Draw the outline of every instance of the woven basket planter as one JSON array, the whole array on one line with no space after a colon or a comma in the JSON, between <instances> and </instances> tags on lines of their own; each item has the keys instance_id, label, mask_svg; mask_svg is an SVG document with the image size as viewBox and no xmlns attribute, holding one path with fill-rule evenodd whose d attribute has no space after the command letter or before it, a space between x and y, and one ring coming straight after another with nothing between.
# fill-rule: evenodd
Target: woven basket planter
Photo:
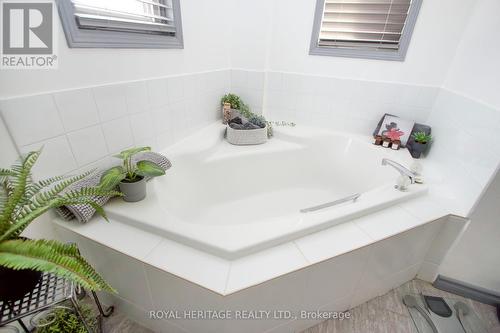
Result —
<instances>
[{"instance_id":1,"label":"woven basket planter","mask_svg":"<svg viewBox=\"0 0 500 333\"><path fill-rule=\"evenodd\" d=\"M234 145L256 145L265 143L268 139L267 132L267 126L263 128L246 130L244 129L234 129L227 125L226 138L228 142Z\"/></svg>"}]
</instances>

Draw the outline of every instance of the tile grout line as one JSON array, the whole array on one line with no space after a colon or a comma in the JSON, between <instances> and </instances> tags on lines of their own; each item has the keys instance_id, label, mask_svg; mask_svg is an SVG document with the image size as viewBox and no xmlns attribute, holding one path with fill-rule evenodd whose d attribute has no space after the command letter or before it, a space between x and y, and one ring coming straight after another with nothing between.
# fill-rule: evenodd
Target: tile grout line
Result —
<instances>
[{"instance_id":1,"label":"tile grout line","mask_svg":"<svg viewBox=\"0 0 500 333\"><path fill-rule=\"evenodd\" d=\"M310 264L314 263L310 261L303 252L302 250L295 240L292 241L292 242L296 248L302 256L306 262L306 263Z\"/></svg>"}]
</instances>

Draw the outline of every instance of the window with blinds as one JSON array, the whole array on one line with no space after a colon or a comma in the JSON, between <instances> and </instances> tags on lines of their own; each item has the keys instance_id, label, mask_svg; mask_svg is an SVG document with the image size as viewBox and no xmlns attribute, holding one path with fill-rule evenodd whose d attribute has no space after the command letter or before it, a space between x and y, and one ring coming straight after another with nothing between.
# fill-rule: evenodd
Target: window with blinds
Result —
<instances>
[{"instance_id":1,"label":"window with blinds","mask_svg":"<svg viewBox=\"0 0 500 333\"><path fill-rule=\"evenodd\" d=\"M73 47L119 47L182 47L182 42L179 0L58 0L60 14L69 44Z\"/></svg>"},{"instance_id":2,"label":"window with blinds","mask_svg":"<svg viewBox=\"0 0 500 333\"><path fill-rule=\"evenodd\" d=\"M316 11L315 24L311 46L311 54L345 56L397 60L403 60L406 52L421 2L421 0L318 0Z\"/></svg>"}]
</instances>

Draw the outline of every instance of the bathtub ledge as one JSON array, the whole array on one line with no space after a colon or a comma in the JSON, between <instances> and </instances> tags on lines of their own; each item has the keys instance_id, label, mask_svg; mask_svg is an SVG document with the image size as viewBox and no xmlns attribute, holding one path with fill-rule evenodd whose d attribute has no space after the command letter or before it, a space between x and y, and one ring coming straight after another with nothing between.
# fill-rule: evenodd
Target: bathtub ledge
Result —
<instances>
[{"instance_id":1,"label":"bathtub ledge","mask_svg":"<svg viewBox=\"0 0 500 333\"><path fill-rule=\"evenodd\" d=\"M94 241L135 259L198 285L221 295L228 295L276 278L292 272L364 247L387 238L394 236L452 214L446 200L434 194L430 194L398 204L378 212L337 225L235 260L227 260L122 223L112 220L108 223L101 218L95 218L86 224L64 221L58 218L54 219L56 230L71 231L83 237ZM64 240L64 231L59 234Z\"/></svg>"}]
</instances>

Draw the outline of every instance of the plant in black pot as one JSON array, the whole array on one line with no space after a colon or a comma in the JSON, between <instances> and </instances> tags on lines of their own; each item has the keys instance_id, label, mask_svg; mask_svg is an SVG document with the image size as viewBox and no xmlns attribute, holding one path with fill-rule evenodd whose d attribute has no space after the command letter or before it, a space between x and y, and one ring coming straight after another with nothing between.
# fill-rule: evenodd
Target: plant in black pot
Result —
<instances>
[{"instance_id":1,"label":"plant in black pot","mask_svg":"<svg viewBox=\"0 0 500 333\"><path fill-rule=\"evenodd\" d=\"M135 154L146 151L150 151L151 147L136 147L124 151L114 156L123 160L123 164L109 169L101 176L101 186L106 189L112 189L118 185L125 201L130 202L136 202L145 198L146 194L146 177L152 177L164 175L165 171L159 166L151 161L143 160L136 162L134 162L133 158Z\"/></svg>"},{"instance_id":2,"label":"plant in black pot","mask_svg":"<svg viewBox=\"0 0 500 333\"><path fill-rule=\"evenodd\" d=\"M37 182L32 181L31 170L41 152L35 151L27 154L9 169L0 169L0 301L14 301L21 298L35 287L41 276L41 272L49 272L72 280L87 289L96 290L114 291L85 260L79 253L76 245L41 239L33 240L20 237L24 229L37 218L53 208L69 205L84 204L92 206L96 212L106 218L103 208L95 202L96 196L111 196L122 195L119 192L90 187L67 191L68 187L88 176L91 172L76 176L65 176L55 177Z\"/></svg>"},{"instance_id":3,"label":"plant in black pot","mask_svg":"<svg viewBox=\"0 0 500 333\"><path fill-rule=\"evenodd\" d=\"M412 146L411 153L412 157L416 158L420 158L421 154L426 151L430 142L432 141L432 137L431 135L426 133L427 132L420 131L422 132L416 132L412 134L414 141L411 146Z\"/></svg>"}]
</instances>

